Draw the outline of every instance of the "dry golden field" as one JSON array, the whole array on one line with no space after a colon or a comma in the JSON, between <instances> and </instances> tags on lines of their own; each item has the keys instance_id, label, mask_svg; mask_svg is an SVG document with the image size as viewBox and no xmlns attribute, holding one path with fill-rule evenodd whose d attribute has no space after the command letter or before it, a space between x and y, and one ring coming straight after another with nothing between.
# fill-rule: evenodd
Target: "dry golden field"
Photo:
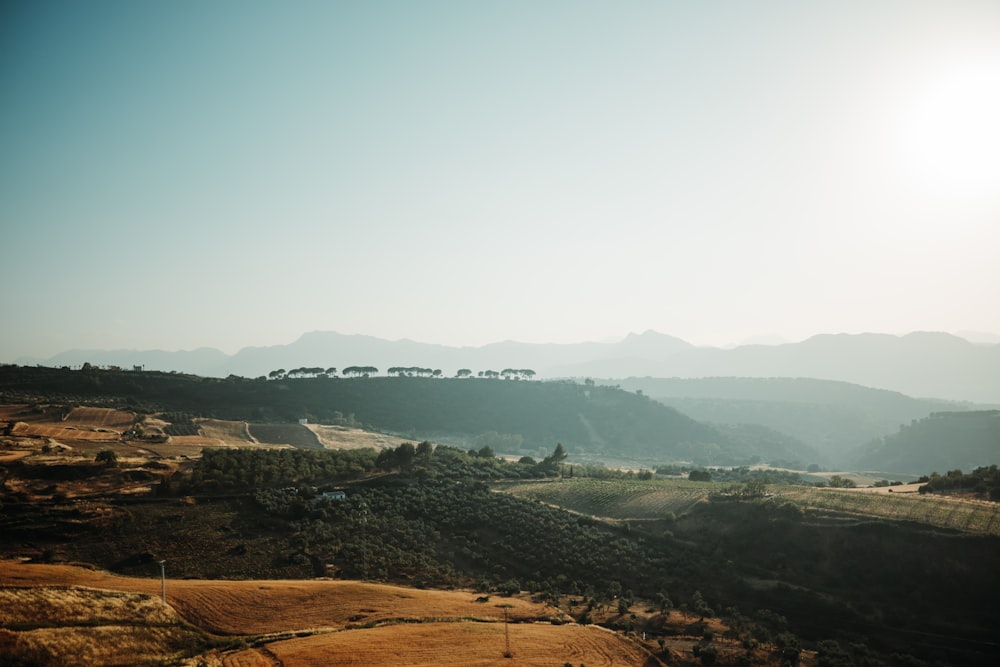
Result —
<instances>
[{"instance_id":1,"label":"dry golden field","mask_svg":"<svg viewBox=\"0 0 1000 667\"><path fill-rule=\"evenodd\" d=\"M134 422L136 416L130 412L103 408L81 407L73 408L64 418L61 409L37 411L26 405L0 405L0 420L15 422L10 435L18 437L46 438L59 441L114 442L119 440L123 431L129 429Z\"/></svg>"},{"instance_id":2,"label":"dry golden field","mask_svg":"<svg viewBox=\"0 0 1000 667\"><path fill-rule=\"evenodd\" d=\"M310 424L306 427L313 431L321 444L328 449L352 449L373 448L377 450L389 448L395 448L408 440L392 436L364 431L360 429L341 426L331 426Z\"/></svg>"},{"instance_id":3,"label":"dry golden field","mask_svg":"<svg viewBox=\"0 0 1000 667\"><path fill-rule=\"evenodd\" d=\"M95 446L105 446L118 442L122 433L136 423L136 415L130 412L105 408L75 407L63 418L65 408L57 407L36 409L24 404L0 405L0 420L15 423L10 436L43 440L56 444L65 444L91 452ZM131 441L127 444L139 453L162 456L198 456L202 447L252 447L283 448L289 445L259 442L251 433L247 422L201 418L193 421L200 432L196 435L174 435L164 442ZM309 424L307 428L314 434L321 445L327 449L394 448L407 441L398 437L375 433L352 427ZM160 434L170 423L154 416L148 416L140 421L149 434Z\"/></svg>"},{"instance_id":4,"label":"dry golden field","mask_svg":"<svg viewBox=\"0 0 1000 667\"><path fill-rule=\"evenodd\" d=\"M136 417L135 413L112 409L89 407L74 407L63 421L64 424L83 427L96 427L109 429L121 432L130 428L134 424Z\"/></svg>"},{"instance_id":5,"label":"dry golden field","mask_svg":"<svg viewBox=\"0 0 1000 667\"><path fill-rule=\"evenodd\" d=\"M184 453L189 455L200 453L200 449L204 447L222 448L227 447L262 447L279 449L288 447L288 445L277 445L258 442L249 431L248 423L243 421L230 421L214 419L197 419L193 421L199 431L198 435L173 435L165 446L161 445L156 448L176 453L184 448Z\"/></svg>"},{"instance_id":6,"label":"dry golden field","mask_svg":"<svg viewBox=\"0 0 1000 667\"><path fill-rule=\"evenodd\" d=\"M36 410L26 404L0 404L0 421L27 422L25 423L59 421L61 418L61 410L57 411L53 410L51 414L47 414L44 410Z\"/></svg>"},{"instance_id":7,"label":"dry golden field","mask_svg":"<svg viewBox=\"0 0 1000 667\"><path fill-rule=\"evenodd\" d=\"M351 581L318 580L244 581L167 580L167 598L170 605L189 621L213 633L237 635L295 631L317 628L337 629L394 621L410 621L466 619L495 621L503 619L503 610L495 605L502 603L512 605L508 612L510 619L517 621L563 619L564 615L557 610L517 598L493 598L491 603L475 602L476 594L464 591L425 590ZM68 565L32 564L0 560L0 586L84 586L109 590L159 595L161 583L158 579L122 577L101 571Z\"/></svg>"},{"instance_id":8,"label":"dry golden field","mask_svg":"<svg viewBox=\"0 0 1000 667\"><path fill-rule=\"evenodd\" d=\"M53 586L7 587L0 587L0 663L5 658L27 664L79 666L96 665L141 665L182 657L186 647L198 644L197 631L185 625L177 613L154 596L79 587Z\"/></svg>"},{"instance_id":9,"label":"dry golden field","mask_svg":"<svg viewBox=\"0 0 1000 667\"><path fill-rule=\"evenodd\" d=\"M257 444L250 434L247 423L242 421L227 421L207 418L194 420L205 438L212 438L220 444L246 446Z\"/></svg>"},{"instance_id":10,"label":"dry golden field","mask_svg":"<svg viewBox=\"0 0 1000 667\"><path fill-rule=\"evenodd\" d=\"M395 625L325 634L276 642L266 648L285 667L404 665L411 667L466 667L510 665L525 667L547 667L563 665L567 662L595 667L618 665L657 665L661 664L636 642L595 626L520 623L508 625L511 659L505 658L507 642L504 623L455 622ZM238 662L226 662L227 666L243 664Z\"/></svg>"},{"instance_id":11,"label":"dry golden field","mask_svg":"<svg viewBox=\"0 0 1000 667\"><path fill-rule=\"evenodd\" d=\"M661 665L639 642L597 627L573 624L562 611L518 597L495 597L479 603L474 592L423 590L350 581L243 581L167 580L168 607L159 602L160 580L116 576L86 567L0 561L0 656L26 656L43 664L138 664L158 659L177 660L195 631L249 638L255 646L215 656L210 662L228 667L339 665L560 665L568 661L590 665ZM503 658L508 633L513 659ZM507 607L509 624L505 627L503 607Z\"/></svg>"},{"instance_id":12,"label":"dry golden field","mask_svg":"<svg viewBox=\"0 0 1000 667\"><path fill-rule=\"evenodd\" d=\"M108 430L97 431L89 428L68 427L41 423L31 424L23 422L18 422L11 431L11 435L18 437L26 437L47 438L60 441L117 442L121 439L120 433Z\"/></svg>"}]
</instances>

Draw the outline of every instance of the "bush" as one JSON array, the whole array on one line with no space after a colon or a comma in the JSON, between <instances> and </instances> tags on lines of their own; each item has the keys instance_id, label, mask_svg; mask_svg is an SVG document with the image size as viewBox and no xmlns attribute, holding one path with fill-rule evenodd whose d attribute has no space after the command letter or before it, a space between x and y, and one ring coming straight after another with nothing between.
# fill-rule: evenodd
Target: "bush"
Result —
<instances>
[{"instance_id":1,"label":"bush","mask_svg":"<svg viewBox=\"0 0 1000 667\"><path fill-rule=\"evenodd\" d=\"M102 450L95 457L96 462L102 463L108 467L117 467L118 463L118 458L116 453L111 450Z\"/></svg>"}]
</instances>

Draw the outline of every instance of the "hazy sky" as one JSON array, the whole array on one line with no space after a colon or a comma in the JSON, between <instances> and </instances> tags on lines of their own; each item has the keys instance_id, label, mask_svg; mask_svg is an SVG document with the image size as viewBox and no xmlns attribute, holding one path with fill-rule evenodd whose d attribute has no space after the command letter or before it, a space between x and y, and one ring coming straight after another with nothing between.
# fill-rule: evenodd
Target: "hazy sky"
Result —
<instances>
[{"instance_id":1,"label":"hazy sky","mask_svg":"<svg viewBox=\"0 0 1000 667\"><path fill-rule=\"evenodd\" d=\"M758 2L518 1L491 2L3 1L0 13L0 362L76 348L182 349L287 344L307 331L326 330L455 345L479 345L506 339L540 342L599 340L652 329L700 344L726 344L764 333L796 340L821 332L1000 331L1000 3L995 0Z\"/></svg>"}]
</instances>

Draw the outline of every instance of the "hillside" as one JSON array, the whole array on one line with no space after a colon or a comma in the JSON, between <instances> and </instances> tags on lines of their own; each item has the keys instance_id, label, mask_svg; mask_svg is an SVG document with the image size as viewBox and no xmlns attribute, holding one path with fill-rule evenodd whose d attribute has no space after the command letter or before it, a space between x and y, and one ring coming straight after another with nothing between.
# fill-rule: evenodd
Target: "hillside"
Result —
<instances>
[{"instance_id":1,"label":"hillside","mask_svg":"<svg viewBox=\"0 0 1000 667\"><path fill-rule=\"evenodd\" d=\"M1000 410L968 412L940 412L903 426L896 432L860 447L855 451L854 464L858 469L880 470L911 474L920 474L929 471L945 472L953 469L970 470L1000 462Z\"/></svg>"},{"instance_id":2,"label":"hillside","mask_svg":"<svg viewBox=\"0 0 1000 667\"><path fill-rule=\"evenodd\" d=\"M9 608L33 620L0 630L0 650L66 651L39 664L73 664L64 657L115 645L103 619L139 624L159 583L159 560L166 560L170 605L196 627L165 624L151 633L131 632L145 656L224 648L220 665L262 664L277 654L287 666L329 664L366 643L390 641L383 624L406 623L396 636L416 643L411 662L391 648L370 655L401 664L435 664L426 647L433 644L460 664L492 664L473 649L447 640L476 629L491 642L500 626L484 626L477 612L486 597L494 616L510 598L543 606L553 632L524 632L515 659L546 665L544 646L566 646L567 658L587 664L644 664L611 649L615 642L636 642L655 659L680 666L698 662L698 651L716 651L719 664L777 665L815 649L821 664L922 664L895 653L934 659L932 664L995 664L997 504L923 495L902 487L851 490L771 483L765 470L713 470L713 482L638 474L562 462L559 446L538 463L510 460L426 442L401 444L392 450L271 448L239 439L234 447L171 449L134 440L102 444L79 439L71 449L43 437L0 437L0 558L52 563L84 563L143 580L137 597L55 591L67 581L49 580L42 591L27 591L10 571L2 572ZM123 411L90 409L7 411L36 423L65 414L77 429L130 424ZM73 627L71 621L91 605L103 610L118 602L137 613L93 616L98 626ZM433 601L433 589L465 589L454 599L455 616ZM417 587L382 594L356 580ZM72 582L107 590L116 585L81 574ZM62 625L42 604L73 612ZM243 438L244 431L211 422L216 432ZM119 456L110 466L95 456L108 447ZM592 622L624 634L590 635ZM598 649L588 638L602 636L613 643ZM204 633L232 634L230 639L206 637ZM136 664L100 659L101 664Z\"/></svg>"},{"instance_id":3,"label":"hillside","mask_svg":"<svg viewBox=\"0 0 1000 667\"><path fill-rule=\"evenodd\" d=\"M846 466L852 462L854 452L859 446L897 431L900 426L940 411L975 409L973 405L910 397L900 393L842 382L804 378L774 378L720 377L690 379L682 378L645 378L601 381L632 391L638 390L698 420L715 424L759 424L795 438L821 453L823 465Z\"/></svg>"},{"instance_id":4,"label":"hillside","mask_svg":"<svg viewBox=\"0 0 1000 667\"><path fill-rule=\"evenodd\" d=\"M0 630L0 658L21 660L20 664L94 665L180 664L183 657L198 653L198 664L228 666L274 664L267 656L276 656L284 666L299 667L330 665L482 665L502 658L506 644L515 649L519 665L549 665L554 654L596 665L661 665L642 643L592 627L574 624L568 615L549 605L510 595L490 604L471 591L433 591L350 581L245 581L169 580L167 605L161 604L159 579L113 576L101 571L63 565L29 564L0 560L0 625L14 630Z\"/></svg>"},{"instance_id":5,"label":"hillside","mask_svg":"<svg viewBox=\"0 0 1000 667\"><path fill-rule=\"evenodd\" d=\"M813 454L786 436L716 430L642 395L610 387L587 386L569 382L553 382L405 377L260 379L228 378L224 380L177 374L90 369L75 371L51 368L0 366L0 389L6 402L59 401L125 407L142 411L171 411L212 418L256 422L295 422L301 419L330 425L359 425L413 439L432 439L462 446L492 446L499 454L545 456L557 441L563 443L577 460L629 461L648 466L677 460L716 465L740 464L756 460L809 460ZM289 439L267 440L305 446L320 446L311 433L302 441Z\"/></svg>"}]
</instances>

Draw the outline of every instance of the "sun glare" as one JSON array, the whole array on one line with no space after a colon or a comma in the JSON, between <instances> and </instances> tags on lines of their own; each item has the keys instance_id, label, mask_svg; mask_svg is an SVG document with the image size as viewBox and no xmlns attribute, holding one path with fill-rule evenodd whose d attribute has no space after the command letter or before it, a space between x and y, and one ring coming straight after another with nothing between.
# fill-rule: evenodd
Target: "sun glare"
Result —
<instances>
[{"instance_id":1,"label":"sun glare","mask_svg":"<svg viewBox=\"0 0 1000 667\"><path fill-rule=\"evenodd\" d=\"M907 170L920 189L948 197L975 198L1000 193L1000 59L949 69L928 80L911 99L901 126L901 147Z\"/></svg>"}]
</instances>

